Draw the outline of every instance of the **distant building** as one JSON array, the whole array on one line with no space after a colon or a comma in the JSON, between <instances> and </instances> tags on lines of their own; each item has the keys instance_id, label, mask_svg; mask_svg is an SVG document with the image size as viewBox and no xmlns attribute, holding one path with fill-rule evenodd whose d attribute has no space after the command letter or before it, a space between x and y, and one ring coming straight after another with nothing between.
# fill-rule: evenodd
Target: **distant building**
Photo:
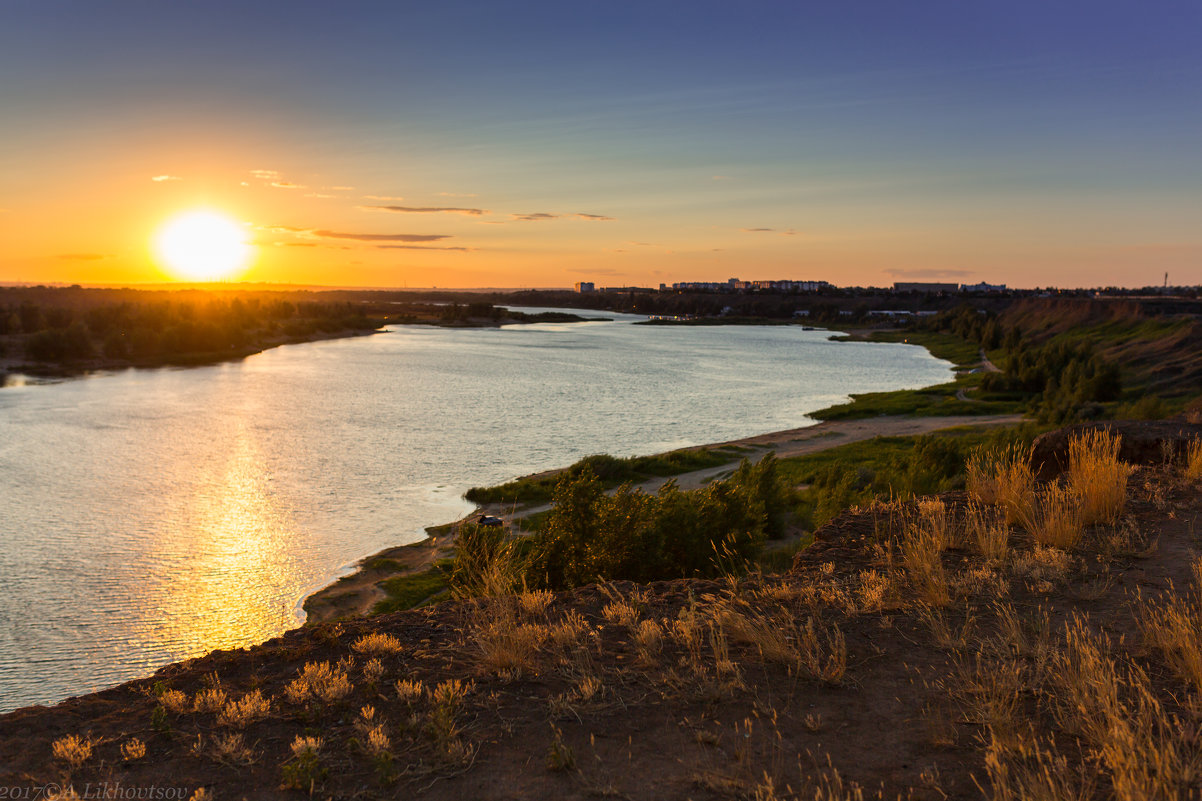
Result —
<instances>
[{"instance_id":1,"label":"distant building","mask_svg":"<svg viewBox=\"0 0 1202 801\"><path fill-rule=\"evenodd\" d=\"M577 282L575 285L575 291L578 293L590 293L595 291L595 286L594 282Z\"/></svg>"},{"instance_id":2,"label":"distant building","mask_svg":"<svg viewBox=\"0 0 1202 801\"><path fill-rule=\"evenodd\" d=\"M955 283L919 282L894 282L894 292L915 292L931 294L943 293L946 294L953 294L959 292L959 284Z\"/></svg>"},{"instance_id":3,"label":"distant building","mask_svg":"<svg viewBox=\"0 0 1202 801\"><path fill-rule=\"evenodd\" d=\"M984 282L972 285L964 284L960 286L960 291L967 293L998 293L1005 292L1007 288L1005 284L994 285Z\"/></svg>"}]
</instances>

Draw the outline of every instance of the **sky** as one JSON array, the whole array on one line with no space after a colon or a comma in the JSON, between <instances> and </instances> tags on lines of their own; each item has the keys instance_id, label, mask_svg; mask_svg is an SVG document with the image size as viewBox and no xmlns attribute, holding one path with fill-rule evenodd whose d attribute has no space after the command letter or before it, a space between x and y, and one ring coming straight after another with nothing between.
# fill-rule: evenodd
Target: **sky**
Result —
<instances>
[{"instance_id":1,"label":"sky","mask_svg":"<svg viewBox=\"0 0 1202 801\"><path fill-rule=\"evenodd\" d=\"M1128 286L1202 284L1202 3L1184 2L930 0L545 2L223 2L0 0L0 282L156 283L180 278L153 251L155 233L179 214L205 208L234 220L254 246L251 260L225 280L335 286L408 287L564 287L583 280L605 286L755 279L825 280L840 286L916 281L992 282L1021 287Z\"/></svg>"}]
</instances>

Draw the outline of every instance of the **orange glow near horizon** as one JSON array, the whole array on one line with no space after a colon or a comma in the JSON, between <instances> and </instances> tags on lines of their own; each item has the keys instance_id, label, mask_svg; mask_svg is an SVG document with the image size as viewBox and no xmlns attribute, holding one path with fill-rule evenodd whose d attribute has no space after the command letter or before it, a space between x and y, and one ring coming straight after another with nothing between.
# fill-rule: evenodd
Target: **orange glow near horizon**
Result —
<instances>
[{"instance_id":1,"label":"orange glow near horizon","mask_svg":"<svg viewBox=\"0 0 1202 801\"><path fill-rule=\"evenodd\" d=\"M195 210L174 217L156 232L153 245L156 260L176 279L188 281L211 281L234 278L248 265L254 249L248 242L246 233L240 225L222 214L207 210Z\"/></svg>"}]
</instances>

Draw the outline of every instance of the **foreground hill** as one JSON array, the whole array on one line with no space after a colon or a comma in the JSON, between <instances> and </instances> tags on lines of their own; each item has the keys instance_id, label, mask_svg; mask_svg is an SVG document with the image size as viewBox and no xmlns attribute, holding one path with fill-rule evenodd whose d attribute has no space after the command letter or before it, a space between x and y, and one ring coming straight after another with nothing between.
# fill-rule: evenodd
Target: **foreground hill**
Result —
<instances>
[{"instance_id":1,"label":"foreground hill","mask_svg":"<svg viewBox=\"0 0 1202 801\"><path fill-rule=\"evenodd\" d=\"M161 798L325 798L738 798L1176 798L1196 796L1202 786L1202 563L1196 561L1202 457L1191 464L1180 432L1168 432L1152 463L1129 467L1099 459L1087 477L1110 505L1059 507L1067 484L1036 489L1021 458L970 473L970 491L852 510L821 528L787 574L590 586L575 591L459 601L422 609L299 629L256 648L214 654L160 670L155 676L49 708L29 708L0 717L0 787L69 787L82 797L101 788L158 788ZM1082 513L1102 521L1083 527Z\"/></svg>"}]
</instances>

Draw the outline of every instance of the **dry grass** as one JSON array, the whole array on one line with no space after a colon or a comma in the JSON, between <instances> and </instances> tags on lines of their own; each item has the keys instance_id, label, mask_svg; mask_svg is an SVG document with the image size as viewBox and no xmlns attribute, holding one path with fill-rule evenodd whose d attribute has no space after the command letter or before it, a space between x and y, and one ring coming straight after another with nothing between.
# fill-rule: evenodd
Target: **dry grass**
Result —
<instances>
[{"instance_id":1,"label":"dry grass","mask_svg":"<svg viewBox=\"0 0 1202 801\"><path fill-rule=\"evenodd\" d=\"M338 667L331 667L327 661L319 663L307 663L296 678L285 687L285 698L295 704L301 704L311 700L317 700L328 703L344 698L353 690L353 685L346 672Z\"/></svg>"},{"instance_id":2,"label":"dry grass","mask_svg":"<svg viewBox=\"0 0 1202 801\"><path fill-rule=\"evenodd\" d=\"M402 643L392 635L377 632L360 637L351 647L357 652L377 656L399 653L403 648Z\"/></svg>"},{"instance_id":3,"label":"dry grass","mask_svg":"<svg viewBox=\"0 0 1202 801\"><path fill-rule=\"evenodd\" d=\"M531 617L544 614L554 597L553 593L547 590L535 590L521 593L516 596L518 607L523 614Z\"/></svg>"},{"instance_id":4,"label":"dry grass","mask_svg":"<svg viewBox=\"0 0 1202 801\"><path fill-rule=\"evenodd\" d=\"M424 687L421 681L417 680L398 680L395 684L397 695L400 700L411 705L420 699L424 692Z\"/></svg>"},{"instance_id":5,"label":"dry grass","mask_svg":"<svg viewBox=\"0 0 1202 801\"><path fill-rule=\"evenodd\" d=\"M243 728L248 725L266 718L270 711L270 700L264 697L261 691L255 690L236 700L229 701L222 709L218 716L218 724L233 728Z\"/></svg>"},{"instance_id":6,"label":"dry grass","mask_svg":"<svg viewBox=\"0 0 1202 801\"><path fill-rule=\"evenodd\" d=\"M1131 471L1130 466L1118 459L1122 437L1103 430L1096 430L1071 438L1070 443L1070 461L1068 473L1069 486L1080 499L1081 510L1084 525L1114 522L1121 513L1126 503L1128 477Z\"/></svg>"},{"instance_id":7,"label":"dry grass","mask_svg":"<svg viewBox=\"0 0 1202 801\"><path fill-rule=\"evenodd\" d=\"M1092 633L1084 619L1079 617L1066 626L1065 645L1054 657L1050 680L1055 720L1066 732L1078 734L1090 746L1111 781L1113 796L1120 801L1186 798L1198 781L1198 749L1182 736L1183 722L1163 708L1143 670L1131 662L1124 663L1111 656L1112 646L1108 638Z\"/></svg>"},{"instance_id":8,"label":"dry grass","mask_svg":"<svg viewBox=\"0 0 1202 801\"><path fill-rule=\"evenodd\" d=\"M471 626L470 637L474 644L480 666L484 671L515 678L535 668L540 650L551 634L550 627L542 623L519 622L513 605L508 603L485 604L478 608Z\"/></svg>"},{"instance_id":9,"label":"dry grass","mask_svg":"<svg viewBox=\"0 0 1202 801\"><path fill-rule=\"evenodd\" d=\"M1169 593L1159 599L1143 602L1138 607L1138 620L1146 642L1152 648L1159 652L1180 679L1193 687L1195 691L1202 691L1202 558L1193 563L1194 586L1187 596Z\"/></svg>"},{"instance_id":10,"label":"dry grass","mask_svg":"<svg viewBox=\"0 0 1202 801\"><path fill-rule=\"evenodd\" d=\"M1028 511L1034 500L1034 477L1030 463L1031 450L1023 448L1015 444L999 452L978 451L971 455L967 464L967 487L970 494L981 504L1000 506L1003 511L1005 523L1009 525L1018 522Z\"/></svg>"},{"instance_id":11,"label":"dry grass","mask_svg":"<svg viewBox=\"0 0 1202 801\"><path fill-rule=\"evenodd\" d=\"M664 633L661 625L653 620L643 620L635 630L633 637L641 661L645 664L653 664L662 650Z\"/></svg>"},{"instance_id":12,"label":"dry grass","mask_svg":"<svg viewBox=\"0 0 1202 801\"><path fill-rule=\"evenodd\" d=\"M1009 538L1010 530L1001 514L992 509L974 504L969 504L966 515L966 533L969 540L978 552L987 559L1003 562L1009 551Z\"/></svg>"},{"instance_id":13,"label":"dry grass","mask_svg":"<svg viewBox=\"0 0 1202 801\"><path fill-rule=\"evenodd\" d=\"M88 737L71 734L54 741L52 745L52 752L55 759L65 762L72 768L77 768L91 758L94 746L97 742Z\"/></svg>"},{"instance_id":14,"label":"dry grass","mask_svg":"<svg viewBox=\"0 0 1202 801\"><path fill-rule=\"evenodd\" d=\"M612 624L630 627L635 627L641 614L636 606L624 600L617 600L603 606L602 613L603 618Z\"/></svg>"},{"instance_id":15,"label":"dry grass","mask_svg":"<svg viewBox=\"0 0 1202 801\"><path fill-rule=\"evenodd\" d=\"M947 542L946 530L938 526L938 519L923 516L906 527L901 540L901 548L903 563L914 587L920 598L929 605L938 606L946 605L950 600L947 578L940 558Z\"/></svg>"},{"instance_id":16,"label":"dry grass","mask_svg":"<svg viewBox=\"0 0 1202 801\"><path fill-rule=\"evenodd\" d=\"M1187 449L1186 459L1184 467L1184 474L1186 478L1193 480L1202 480L1202 439L1196 439L1189 442Z\"/></svg>"},{"instance_id":17,"label":"dry grass","mask_svg":"<svg viewBox=\"0 0 1202 801\"><path fill-rule=\"evenodd\" d=\"M1078 544L1084 532L1085 519L1080 497L1074 490L1056 482L1049 485L1039 493L1036 502L1029 507L1028 511L1021 519L1022 525L1039 545L1054 547L1069 551Z\"/></svg>"}]
</instances>

